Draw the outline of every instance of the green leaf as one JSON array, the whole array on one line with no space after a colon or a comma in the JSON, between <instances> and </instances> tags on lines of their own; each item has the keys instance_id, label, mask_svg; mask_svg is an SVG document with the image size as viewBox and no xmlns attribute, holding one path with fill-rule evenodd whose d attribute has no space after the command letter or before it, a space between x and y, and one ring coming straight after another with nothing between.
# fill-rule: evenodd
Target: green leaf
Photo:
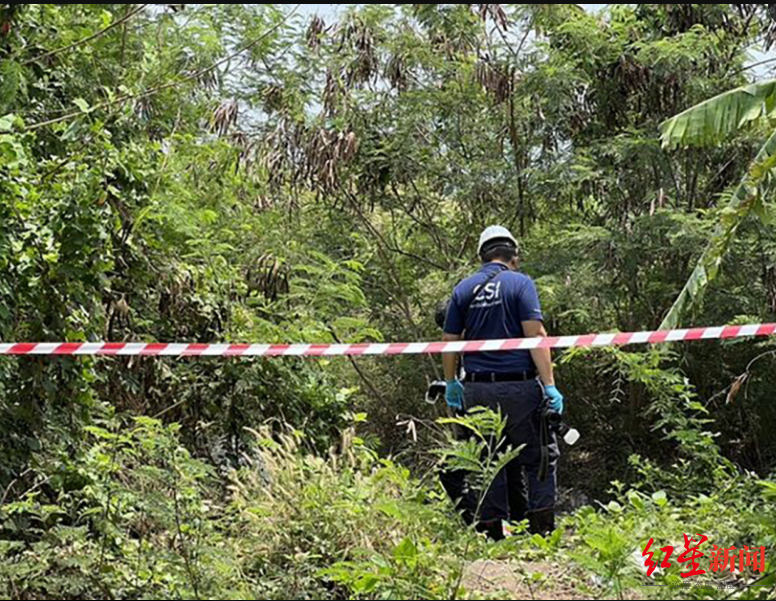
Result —
<instances>
[{"instance_id":1,"label":"green leaf","mask_svg":"<svg viewBox=\"0 0 776 601\"><path fill-rule=\"evenodd\" d=\"M406 562L414 559L417 555L417 548L414 542L409 538L405 538L394 550L394 558L398 561Z\"/></svg>"},{"instance_id":2,"label":"green leaf","mask_svg":"<svg viewBox=\"0 0 776 601\"><path fill-rule=\"evenodd\" d=\"M83 429L87 432L98 438L105 440L115 440L119 437L117 435L102 428L95 426L87 426Z\"/></svg>"},{"instance_id":3,"label":"green leaf","mask_svg":"<svg viewBox=\"0 0 776 601\"><path fill-rule=\"evenodd\" d=\"M89 105L85 100L81 98L78 98L73 101L76 106L84 113L89 113L91 109Z\"/></svg>"},{"instance_id":4,"label":"green leaf","mask_svg":"<svg viewBox=\"0 0 776 601\"><path fill-rule=\"evenodd\" d=\"M703 146L716 143L726 136L756 121L766 118L776 103L776 80L769 80L734 89L703 102L664 122L661 126L661 141L666 148L697 146Z\"/></svg>"},{"instance_id":5,"label":"green leaf","mask_svg":"<svg viewBox=\"0 0 776 601\"><path fill-rule=\"evenodd\" d=\"M10 108L16 101L20 91L24 89L21 64L7 59L0 62L0 111L4 108Z\"/></svg>"},{"instance_id":6,"label":"green leaf","mask_svg":"<svg viewBox=\"0 0 776 601\"><path fill-rule=\"evenodd\" d=\"M16 116L12 114L8 114L0 117L0 132L5 133L12 132L13 128L16 118Z\"/></svg>"},{"instance_id":7,"label":"green leaf","mask_svg":"<svg viewBox=\"0 0 776 601\"><path fill-rule=\"evenodd\" d=\"M632 491L628 494L628 498L631 504L637 511L642 512L645 510L645 504L640 494L634 491Z\"/></svg>"},{"instance_id":8,"label":"green leaf","mask_svg":"<svg viewBox=\"0 0 776 601\"><path fill-rule=\"evenodd\" d=\"M353 423L363 423L367 422L368 414L366 413L357 413L352 415L352 419Z\"/></svg>"},{"instance_id":9,"label":"green leaf","mask_svg":"<svg viewBox=\"0 0 776 601\"><path fill-rule=\"evenodd\" d=\"M358 593L365 594L369 594L373 592L379 583L380 581L379 577L373 574L364 574L356 581L355 585L355 589Z\"/></svg>"},{"instance_id":10,"label":"green leaf","mask_svg":"<svg viewBox=\"0 0 776 601\"><path fill-rule=\"evenodd\" d=\"M768 481L759 481L758 484L762 486L765 490L763 491L764 497L772 499L776 499L776 483Z\"/></svg>"},{"instance_id":11,"label":"green leaf","mask_svg":"<svg viewBox=\"0 0 776 601\"><path fill-rule=\"evenodd\" d=\"M720 266L734 238L735 233L740 225L750 214L756 205L754 193L765 183L772 161L776 160L776 132L774 130L758 153L748 172L739 184L721 217L718 225L679 296L661 324L660 329L672 329L678 327L683 315L692 305L700 300L709 283L717 277Z\"/></svg>"}]
</instances>

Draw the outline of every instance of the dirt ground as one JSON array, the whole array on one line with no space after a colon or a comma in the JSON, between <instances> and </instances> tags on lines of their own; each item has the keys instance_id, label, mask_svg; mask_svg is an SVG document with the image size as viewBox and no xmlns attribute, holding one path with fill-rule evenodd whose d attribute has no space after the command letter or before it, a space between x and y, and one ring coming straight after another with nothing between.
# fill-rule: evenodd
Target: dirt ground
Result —
<instances>
[{"instance_id":1,"label":"dirt ground","mask_svg":"<svg viewBox=\"0 0 776 601\"><path fill-rule=\"evenodd\" d=\"M469 591L491 597L501 594L503 599L526 599L547 600L562 599L577 600L590 599L589 594L575 588L563 578L563 569L544 563L514 563L490 560L481 560L469 565L464 575L463 586Z\"/></svg>"}]
</instances>

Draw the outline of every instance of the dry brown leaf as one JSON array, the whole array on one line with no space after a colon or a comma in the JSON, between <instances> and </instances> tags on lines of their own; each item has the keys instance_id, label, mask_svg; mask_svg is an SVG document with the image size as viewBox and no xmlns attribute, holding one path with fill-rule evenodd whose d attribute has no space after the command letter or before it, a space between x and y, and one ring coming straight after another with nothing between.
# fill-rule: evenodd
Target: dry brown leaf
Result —
<instances>
[{"instance_id":1,"label":"dry brown leaf","mask_svg":"<svg viewBox=\"0 0 776 601\"><path fill-rule=\"evenodd\" d=\"M735 399L740 392L741 388L748 378L749 373L747 373L740 376L735 380L731 386L726 399L726 404L731 404Z\"/></svg>"}]
</instances>

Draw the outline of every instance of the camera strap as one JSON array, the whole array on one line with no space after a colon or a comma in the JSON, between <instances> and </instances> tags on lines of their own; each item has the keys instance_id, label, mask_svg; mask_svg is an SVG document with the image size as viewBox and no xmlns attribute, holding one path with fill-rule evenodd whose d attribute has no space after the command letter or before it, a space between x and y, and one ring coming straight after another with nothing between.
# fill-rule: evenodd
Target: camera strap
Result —
<instances>
[{"instance_id":1,"label":"camera strap","mask_svg":"<svg viewBox=\"0 0 776 601\"><path fill-rule=\"evenodd\" d=\"M540 429L539 433L541 454L539 471L538 476L538 480L542 482L546 481L549 473L549 446L551 439L549 428L549 424L546 416L546 412L540 408L539 412L540 416Z\"/></svg>"}]
</instances>

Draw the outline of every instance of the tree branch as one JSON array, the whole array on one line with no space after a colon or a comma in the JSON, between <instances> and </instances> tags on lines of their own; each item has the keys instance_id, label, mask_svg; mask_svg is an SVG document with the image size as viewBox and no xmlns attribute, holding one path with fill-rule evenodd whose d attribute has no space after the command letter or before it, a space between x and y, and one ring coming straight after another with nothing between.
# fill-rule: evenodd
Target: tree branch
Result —
<instances>
[{"instance_id":1,"label":"tree branch","mask_svg":"<svg viewBox=\"0 0 776 601\"><path fill-rule=\"evenodd\" d=\"M386 401L384 397L374 385L353 356L347 356L359 377L375 397L384 405L386 405ZM329 324L328 328L333 338L338 344L342 344L333 327Z\"/></svg>"},{"instance_id":2,"label":"tree branch","mask_svg":"<svg viewBox=\"0 0 776 601\"><path fill-rule=\"evenodd\" d=\"M763 60L744 67L733 73L731 76L735 76L740 74L746 71L771 63L776 62L776 58L771 58L769 59Z\"/></svg>"},{"instance_id":3,"label":"tree branch","mask_svg":"<svg viewBox=\"0 0 776 601\"><path fill-rule=\"evenodd\" d=\"M92 111L101 109L130 100L136 100L154 95L162 91L178 87L187 82L199 78L212 71L246 51L254 47L272 34L283 25L294 15L302 4L297 4L294 9L284 16L284 18L256 39L243 46L231 54L219 60L207 67L185 76L181 80L167 83L141 93L131 93L123 95L115 99L98 104L91 108ZM83 111L79 110L52 119L28 126L21 131L32 131L83 115Z\"/></svg>"},{"instance_id":4,"label":"tree branch","mask_svg":"<svg viewBox=\"0 0 776 601\"><path fill-rule=\"evenodd\" d=\"M127 14L122 18L94 34L68 45L29 59L21 63L23 67L35 62L41 61L72 50L102 36L113 29L122 25L149 6L149 4L144 4L135 10Z\"/></svg>"}]
</instances>

